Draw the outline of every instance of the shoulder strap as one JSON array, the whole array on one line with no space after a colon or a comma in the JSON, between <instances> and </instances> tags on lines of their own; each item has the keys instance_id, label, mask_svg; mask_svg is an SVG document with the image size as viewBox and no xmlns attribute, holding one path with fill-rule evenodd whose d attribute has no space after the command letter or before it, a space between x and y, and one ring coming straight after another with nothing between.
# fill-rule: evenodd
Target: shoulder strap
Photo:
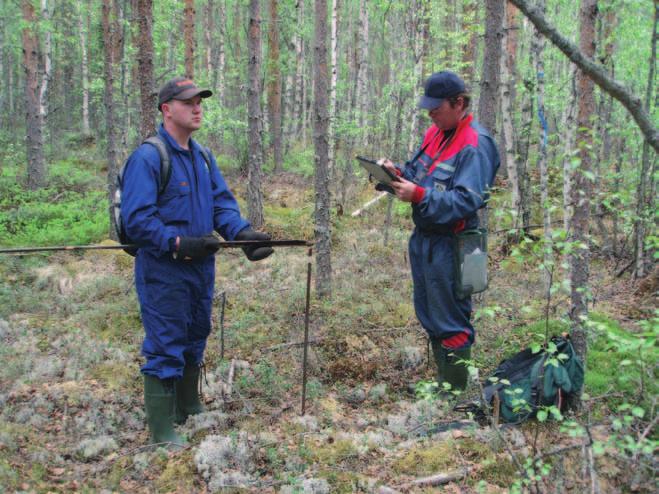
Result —
<instances>
[{"instance_id":1,"label":"shoulder strap","mask_svg":"<svg viewBox=\"0 0 659 494\"><path fill-rule=\"evenodd\" d=\"M211 167L210 150L204 146L203 145L199 145L199 149L202 156L203 157L209 172L210 172Z\"/></svg>"},{"instance_id":2,"label":"shoulder strap","mask_svg":"<svg viewBox=\"0 0 659 494\"><path fill-rule=\"evenodd\" d=\"M168 146L165 140L158 134L157 134L146 139L143 143L153 145L157 150L160 157L160 175L161 179L159 184L158 191L159 196L164 191L171 177L171 161Z\"/></svg>"}]
</instances>

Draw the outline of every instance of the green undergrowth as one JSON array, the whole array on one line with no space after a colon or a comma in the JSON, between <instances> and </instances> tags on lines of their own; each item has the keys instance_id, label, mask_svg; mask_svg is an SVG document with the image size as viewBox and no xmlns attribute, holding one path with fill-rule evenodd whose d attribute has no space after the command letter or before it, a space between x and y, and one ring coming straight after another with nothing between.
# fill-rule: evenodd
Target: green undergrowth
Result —
<instances>
[{"instance_id":1,"label":"green undergrowth","mask_svg":"<svg viewBox=\"0 0 659 494\"><path fill-rule=\"evenodd\" d=\"M49 164L49 175L47 187L34 191L27 190L22 184L22 179L18 176L16 168L3 168L0 172L0 236L3 246L9 247L18 246L43 246L61 244L86 244L104 238L108 233L109 221L105 184L96 170L91 169L90 163L73 159Z\"/></svg>"}]
</instances>

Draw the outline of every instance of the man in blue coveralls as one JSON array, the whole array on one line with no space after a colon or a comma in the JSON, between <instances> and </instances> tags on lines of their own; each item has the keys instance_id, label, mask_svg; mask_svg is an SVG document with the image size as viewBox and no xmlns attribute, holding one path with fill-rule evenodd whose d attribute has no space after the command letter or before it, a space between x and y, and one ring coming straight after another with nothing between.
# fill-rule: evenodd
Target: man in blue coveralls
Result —
<instances>
[{"instance_id":1,"label":"man in blue coveralls","mask_svg":"<svg viewBox=\"0 0 659 494\"><path fill-rule=\"evenodd\" d=\"M204 411L198 393L198 384L205 346L211 329L211 311L215 272L215 253L220 246L214 230L227 240L270 240L269 235L252 230L248 221L241 217L238 205L222 176L212 155L190 137L202 124L202 99L212 96L211 90L200 89L189 79L178 77L167 82L159 92L158 108L164 120L158 131L158 136L165 144L171 163L169 179L161 176L160 154L155 146L145 143L138 147L128 159L123 178L121 213L127 235L139 247L135 262L135 281L145 333L142 349L146 362L143 366L145 410L152 443L168 443L178 446L186 444L174 429L174 423L182 423L191 415ZM271 247L249 247L243 249L249 260L256 261L269 256L272 252ZM159 194L160 180L168 180L165 189Z\"/></svg>"},{"instance_id":2,"label":"man in blue coveralls","mask_svg":"<svg viewBox=\"0 0 659 494\"><path fill-rule=\"evenodd\" d=\"M396 195L402 201L411 203L413 220L415 227L409 243L409 253L414 289L414 305L418 319L429 335L438 372L438 383L447 383L455 390L463 390L467 384L467 367L458 361L470 358L475 335L471 320L471 298L460 299L455 295L454 235L464 230L478 227L477 211L485 205L500 162L495 143L486 130L476 122L468 111L470 97L461 78L452 72L442 71L431 75L426 81L424 93L419 102L419 108L427 110L432 124L427 130L421 147L413 159L400 167L388 160L383 160L381 164L399 176L399 181L391 183Z\"/></svg>"}]
</instances>

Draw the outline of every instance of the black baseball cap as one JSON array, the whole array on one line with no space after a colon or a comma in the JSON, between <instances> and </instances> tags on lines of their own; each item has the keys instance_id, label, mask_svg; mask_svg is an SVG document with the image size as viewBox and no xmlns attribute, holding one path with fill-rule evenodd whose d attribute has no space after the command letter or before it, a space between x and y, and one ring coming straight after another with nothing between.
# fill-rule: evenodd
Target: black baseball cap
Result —
<instances>
[{"instance_id":1,"label":"black baseball cap","mask_svg":"<svg viewBox=\"0 0 659 494\"><path fill-rule=\"evenodd\" d=\"M425 82L424 95L419 99L418 108L432 110L438 107L444 99L455 96L466 91L465 82L456 74L449 71L442 71L431 74Z\"/></svg>"},{"instance_id":2,"label":"black baseball cap","mask_svg":"<svg viewBox=\"0 0 659 494\"><path fill-rule=\"evenodd\" d=\"M164 84L160 90L158 97L158 110L161 111L162 104L174 99L181 100L186 100L198 96L205 99L213 95L212 91L198 88L191 79L184 77L175 77Z\"/></svg>"}]
</instances>

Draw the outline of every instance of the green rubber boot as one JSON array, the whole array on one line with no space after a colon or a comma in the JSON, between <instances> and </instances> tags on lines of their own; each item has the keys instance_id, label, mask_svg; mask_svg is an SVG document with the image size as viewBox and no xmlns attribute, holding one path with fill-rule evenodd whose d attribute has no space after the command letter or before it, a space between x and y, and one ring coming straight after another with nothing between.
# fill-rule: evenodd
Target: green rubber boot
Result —
<instances>
[{"instance_id":1,"label":"green rubber boot","mask_svg":"<svg viewBox=\"0 0 659 494\"><path fill-rule=\"evenodd\" d=\"M175 422L182 425L190 415L195 415L205 411L204 407L200 400L199 387L199 382L202 369L198 366L190 366L186 365L184 369L182 378L175 382L176 405L176 417Z\"/></svg>"},{"instance_id":2,"label":"green rubber boot","mask_svg":"<svg viewBox=\"0 0 659 494\"><path fill-rule=\"evenodd\" d=\"M443 383L445 382L451 385L451 391L462 391L467 388L468 376L468 369L466 364L457 362L464 360L469 360L471 356L471 346L457 350L448 349L442 346L441 339L431 338L431 343L435 362L437 366L440 389L443 389Z\"/></svg>"},{"instance_id":3,"label":"green rubber boot","mask_svg":"<svg viewBox=\"0 0 659 494\"><path fill-rule=\"evenodd\" d=\"M161 380L154 376L144 375L144 398L147 422L151 437L151 444L168 443L170 448L174 449L178 449L188 446L186 442L174 429L175 410L176 406L174 386L171 380Z\"/></svg>"}]
</instances>

